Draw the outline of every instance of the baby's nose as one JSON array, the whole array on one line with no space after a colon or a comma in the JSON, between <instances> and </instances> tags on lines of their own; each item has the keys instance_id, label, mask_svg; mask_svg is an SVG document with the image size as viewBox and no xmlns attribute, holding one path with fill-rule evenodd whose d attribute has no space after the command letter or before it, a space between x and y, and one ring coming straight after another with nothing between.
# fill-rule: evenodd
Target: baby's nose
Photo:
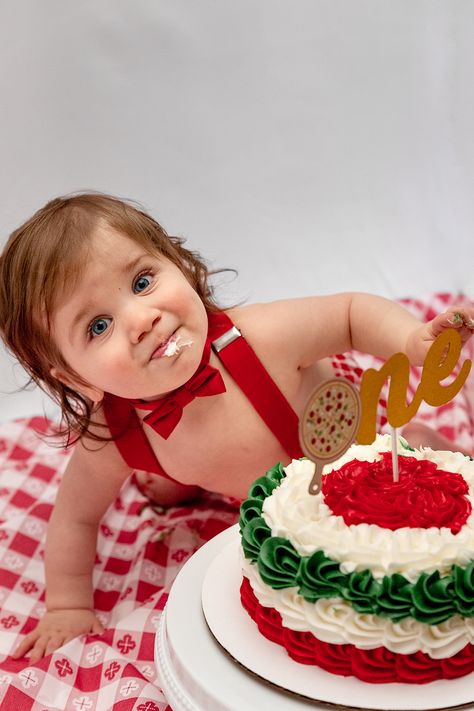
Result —
<instances>
[{"instance_id":1,"label":"baby's nose","mask_svg":"<svg viewBox=\"0 0 474 711\"><path fill-rule=\"evenodd\" d=\"M133 343L138 343L149 333L161 318L161 313L154 309L143 307L141 307L129 315L129 328L130 338Z\"/></svg>"}]
</instances>

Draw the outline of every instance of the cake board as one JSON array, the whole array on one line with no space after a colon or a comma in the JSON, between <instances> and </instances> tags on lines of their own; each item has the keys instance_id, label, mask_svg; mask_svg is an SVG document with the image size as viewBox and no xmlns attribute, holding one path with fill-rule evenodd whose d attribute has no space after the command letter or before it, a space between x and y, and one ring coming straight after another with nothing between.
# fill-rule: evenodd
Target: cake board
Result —
<instances>
[{"instance_id":1,"label":"cake board","mask_svg":"<svg viewBox=\"0 0 474 711\"><path fill-rule=\"evenodd\" d=\"M252 707L263 711L303 711L329 709L353 709L385 711L440 711L444 709L474 709L474 684L473 675L452 681L439 681L418 686L410 684L368 684L351 677L336 676L316 667L297 664L290 659L282 648L261 636L254 623L240 604L239 590L241 578L239 559L239 534L237 524L217 536L199 550L184 566L177 577L162 617L155 644L155 656L161 685L174 711L241 711Z\"/></svg>"}]
</instances>

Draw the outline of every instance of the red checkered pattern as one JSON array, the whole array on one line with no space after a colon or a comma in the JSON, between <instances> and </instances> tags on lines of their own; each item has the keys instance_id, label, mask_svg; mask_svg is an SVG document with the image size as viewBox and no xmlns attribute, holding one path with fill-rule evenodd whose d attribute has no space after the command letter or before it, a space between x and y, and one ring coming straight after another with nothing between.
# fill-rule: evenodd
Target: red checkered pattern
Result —
<instances>
[{"instance_id":1,"label":"red checkered pattern","mask_svg":"<svg viewBox=\"0 0 474 711\"><path fill-rule=\"evenodd\" d=\"M0 426L0 708L6 711L171 711L156 681L153 653L155 631L172 583L182 565L206 541L237 521L238 513L231 501L207 494L197 505L154 511L137 489L132 478L124 487L119 497L103 519L100 529L94 577L96 610L107 631L101 636L84 636L72 641L39 663L31 665L25 660L13 661L9 656L23 634L32 629L44 610L44 583L43 556L46 526L69 454L40 439L53 426L41 417ZM438 410L426 408L419 413L424 420L464 446L471 447L473 441L472 378L454 402ZM374 364L374 359L358 354L350 354L334 360L336 373L359 381L362 369ZM437 295L426 302L412 301L405 304L419 317L427 319L461 299L450 295ZM410 384L413 392L417 383L415 370Z\"/></svg>"},{"instance_id":2,"label":"red checkered pattern","mask_svg":"<svg viewBox=\"0 0 474 711\"><path fill-rule=\"evenodd\" d=\"M182 565L203 543L238 520L236 504L210 494L194 506L176 507L167 511L152 510L131 478L101 523L94 577L96 610L107 631L101 636L84 636L69 643L52 655L33 665L26 660L13 661L9 656L22 635L33 628L44 609L44 586L43 555L46 528L61 477L69 455L42 440L41 435L51 430L52 425L42 418L14 422L0 427L0 706L3 711L165 711L169 707L157 683L153 656L155 632L172 583Z\"/></svg>"}]
</instances>

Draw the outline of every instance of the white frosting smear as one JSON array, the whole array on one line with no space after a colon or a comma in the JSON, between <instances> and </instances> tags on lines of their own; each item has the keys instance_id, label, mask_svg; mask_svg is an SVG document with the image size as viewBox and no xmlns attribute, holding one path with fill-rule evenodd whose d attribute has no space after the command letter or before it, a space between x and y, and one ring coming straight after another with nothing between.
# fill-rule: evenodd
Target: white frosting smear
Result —
<instances>
[{"instance_id":1,"label":"white frosting smear","mask_svg":"<svg viewBox=\"0 0 474 711\"><path fill-rule=\"evenodd\" d=\"M181 336L179 335L174 339L169 341L165 350L162 356L170 357L175 355L184 347L189 347L193 344L193 340L181 340Z\"/></svg>"},{"instance_id":2,"label":"white frosting smear","mask_svg":"<svg viewBox=\"0 0 474 711\"><path fill-rule=\"evenodd\" d=\"M342 516L335 516L325 503L321 492L315 496L307 495L315 466L310 460L294 461L285 469L286 477L264 502L262 514L273 535L288 539L301 556L308 556L320 549L329 557L340 562L342 572L347 573L369 569L378 581L385 575L400 573L413 583L423 571L429 573L439 570L441 575L447 573L453 564L465 567L474 559L474 514L470 515L466 523L458 533L454 535L448 527L412 528L406 527L393 531L374 524L346 525ZM468 485L469 491L467 496L474 508L474 463L460 453L444 451L434 451L428 448L412 451L399 447L399 455L414 457L419 460L428 459L445 471L461 473ZM379 435L371 446L353 445L340 459L324 468L323 475L354 459L362 461L375 461L381 459L380 452L391 452L391 439L389 435Z\"/></svg>"},{"instance_id":3,"label":"white frosting smear","mask_svg":"<svg viewBox=\"0 0 474 711\"><path fill-rule=\"evenodd\" d=\"M427 654L434 659L443 659L453 656L469 643L474 643L474 618L461 618L458 614L437 625L431 625L417 621L413 618L406 618L396 623L387 618L356 612L349 603L339 598L322 598L311 604L298 594L296 587L275 590L263 583L255 565L244 559L242 554L242 566L244 575L248 578L254 593L261 605L275 609L281 614L283 627L297 631L309 631L318 639L324 642L336 644L352 644L361 649L372 649L382 646L395 653L410 654L421 651Z\"/></svg>"}]
</instances>

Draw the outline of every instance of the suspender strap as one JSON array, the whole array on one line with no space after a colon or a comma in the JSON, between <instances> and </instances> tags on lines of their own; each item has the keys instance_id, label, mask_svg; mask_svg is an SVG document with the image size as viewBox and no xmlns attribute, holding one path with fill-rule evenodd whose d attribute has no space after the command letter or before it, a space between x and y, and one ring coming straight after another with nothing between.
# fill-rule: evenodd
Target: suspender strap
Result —
<instances>
[{"instance_id":1,"label":"suspender strap","mask_svg":"<svg viewBox=\"0 0 474 711\"><path fill-rule=\"evenodd\" d=\"M128 400L105 393L103 401L103 407L105 418L111 434L114 438L114 442L126 463L132 468L156 473L172 481L176 481L168 475L159 462L145 434L140 420L135 410L130 405Z\"/></svg>"},{"instance_id":2,"label":"suspender strap","mask_svg":"<svg viewBox=\"0 0 474 711\"><path fill-rule=\"evenodd\" d=\"M299 458L303 456L298 435L299 420L297 415L288 402L250 346L226 314L222 313L209 314L210 326L210 334L213 349L239 387L249 400L259 415L282 445L287 454L293 458Z\"/></svg>"}]
</instances>

